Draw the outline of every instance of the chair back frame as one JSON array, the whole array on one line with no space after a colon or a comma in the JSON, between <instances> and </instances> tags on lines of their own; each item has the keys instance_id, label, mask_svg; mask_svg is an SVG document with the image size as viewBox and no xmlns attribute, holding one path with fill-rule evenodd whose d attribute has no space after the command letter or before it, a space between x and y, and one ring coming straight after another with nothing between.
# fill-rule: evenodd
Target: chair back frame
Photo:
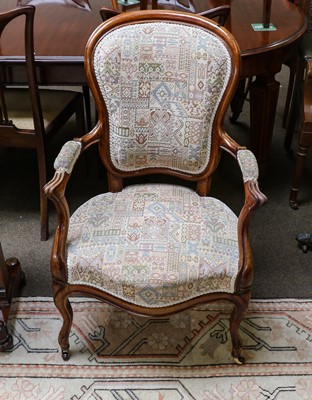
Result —
<instances>
[{"instance_id":1,"label":"chair back frame","mask_svg":"<svg viewBox=\"0 0 312 400\"><path fill-rule=\"evenodd\" d=\"M222 41L230 55L232 64L231 75L221 100L220 105L213 121L210 159L205 169L201 172L197 174L183 172L168 168L144 168L135 172L136 176L140 176L150 174L160 174L165 173L183 179L197 182L197 192L201 195L205 195L209 192L210 178L218 164L219 158L217 154L219 150L220 139L223 133L222 129L223 119L237 85L239 77L240 63L240 52L237 43L229 33L222 27L216 23L196 14L188 14L184 12L170 11L164 12L160 10L150 10L143 12L134 12L121 14L112 19L108 20L97 28L90 37L85 50L85 69L91 91L94 97L99 117L99 121L96 130L100 146L100 154L103 162L108 171L109 187L110 191L120 191L123 186L123 179L133 175L133 172L122 171L116 168L112 163L110 159L109 144L109 116L98 84L93 61L95 50L100 39L107 33L121 26L158 21L165 21L189 25L190 21L199 27L205 30L209 26L209 33L216 34Z\"/></svg>"}]
</instances>

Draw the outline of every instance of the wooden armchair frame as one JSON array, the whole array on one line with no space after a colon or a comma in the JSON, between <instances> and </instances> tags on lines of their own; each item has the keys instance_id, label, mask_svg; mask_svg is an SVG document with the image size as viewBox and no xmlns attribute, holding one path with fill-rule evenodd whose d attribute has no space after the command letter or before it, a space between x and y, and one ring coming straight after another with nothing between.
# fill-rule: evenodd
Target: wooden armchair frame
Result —
<instances>
[{"instance_id":1,"label":"wooden armchair frame","mask_svg":"<svg viewBox=\"0 0 312 400\"><path fill-rule=\"evenodd\" d=\"M244 363L244 359L241 354L242 344L238 329L248 307L253 274L253 270L249 239L249 221L253 211L266 202L266 198L259 190L257 180L258 171L255 159L251 153L228 136L222 126L225 113L228 107L239 77L240 56L238 47L232 36L221 27L203 17L182 12L175 12L153 10L149 11L125 13L105 22L93 33L87 45L85 56L87 78L96 103L99 117L98 123L91 132L70 144L70 154L64 164L58 165L54 177L45 187L46 194L53 202L57 210L58 222L52 249L51 260L52 283L55 303L63 318L63 323L59 336L63 359L69 360L69 335L73 318L73 313L68 297L74 295L91 296L121 309L138 315L156 318L170 315L206 303L219 300L227 300L235 304L230 319L230 330L232 341L232 355L238 364ZM238 161L243 175L245 195L245 201L238 218L239 267L233 293L220 292L200 295L173 305L151 308L131 303L91 286L68 283L67 258L66 249L70 218L69 206L66 199L65 191L74 166L80 155L94 145L98 146L101 158L107 169L109 185L109 190L114 193L122 191L124 178L166 173L175 177L195 182L197 195L206 196L210 190L211 177L219 162L220 152L224 150L229 153ZM122 26L150 21L163 21L195 26L218 35L230 49L232 55L233 67L228 85L216 114L214 122L210 162L203 172L194 175L165 168L146 168L132 173L119 170L111 163L108 138L105 132L109 132L109 116L97 83L92 62L95 46L99 39L108 32ZM247 164L242 156L247 154L250 158ZM68 149L63 148L59 158L63 159L62 151L68 154Z\"/></svg>"}]
</instances>

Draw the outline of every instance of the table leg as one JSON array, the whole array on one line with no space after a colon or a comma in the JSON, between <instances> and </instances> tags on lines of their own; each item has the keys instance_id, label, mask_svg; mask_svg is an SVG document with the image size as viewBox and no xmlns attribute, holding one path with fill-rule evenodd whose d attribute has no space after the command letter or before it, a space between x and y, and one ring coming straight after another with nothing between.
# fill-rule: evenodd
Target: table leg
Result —
<instances>
[{"instance_id":1,"label":"table leg","mask_svg":"<svg viewBox=\"0 0 312 400\"><path fill-rule=\"evenodd\" d=\"M23 275L19 261L15 258L10 258L5 261L4 260L2 249L0 243L0 352L4 351L8 349L12 346L12 338L8 331L7 327L7 323L9 315L11 303L12 298L17 294L17 290L20 286L20 283L23 283Z\"/></svg>"},{"instance_id":2,"label":"table leg","mask_svg":"<svg viewBox=\"0 0 312 400\"><path fill-rule=\"evenodd\" d=\"M271 75L260 75L255 78L257 79L250 84L250 107L251 143L251 149L254 153L257 159L259 167L260 175L263 175L267 172L269 161L270 150L274 127L276 111L280 86L279 82L275 80L275 74Z\"/></svg>"},{"instance_id":3,"label":"table leg","mask_svg":"<svg viewBox=\"0 0 312 400\"><path fill-rule=\"evenodd\" d=\"M237 120L243 109L244 104L248 93L250 84L251 82L251 78L247 78L249 79L241 79L238 84L238 86L231 102L231 111L230 122L235 123Z\"/></svg>"}]
</instances>

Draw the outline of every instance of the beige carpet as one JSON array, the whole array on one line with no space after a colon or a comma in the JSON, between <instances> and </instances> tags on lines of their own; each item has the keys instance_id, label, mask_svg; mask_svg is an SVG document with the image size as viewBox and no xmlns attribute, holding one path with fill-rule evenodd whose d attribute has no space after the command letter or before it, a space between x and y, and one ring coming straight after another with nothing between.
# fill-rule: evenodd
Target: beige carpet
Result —
<instances>
[{"instance_id":1,"label":"beige carpet","mask_svg":"<svg viewBox=\"0 0 312 400\"><path fill-rule=\"evenodd\" d=\"M61 322L51 298L19 298L13 304L9 328L13 336L14 344L12 351L0 354L0 399L62 400L99 400L103 399L132 400L169 400L187 399L210 400L233 399L249 400L276 399L281 400L312 399L312 300L268 300L252 301L248 314L241 325L241 332L247 364L243 366L234 365L231 359L228 325L229 304L217 303L168 318L153 320L131 316L97 301L81 299L73 299L75 317L71 337L71 358L67 363L62 361L57 344L57 337Z\"/></svg>"}]
</instances>

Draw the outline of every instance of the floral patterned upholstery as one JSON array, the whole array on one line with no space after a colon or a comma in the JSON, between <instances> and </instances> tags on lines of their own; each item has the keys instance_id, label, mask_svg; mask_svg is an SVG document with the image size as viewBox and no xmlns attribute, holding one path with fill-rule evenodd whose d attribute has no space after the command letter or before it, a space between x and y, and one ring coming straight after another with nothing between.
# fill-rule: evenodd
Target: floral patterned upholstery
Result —
<instances>
[{"instance_id":1,"label":"floral patterned upholstery","mask_svg":"<svg viewBox=\"0 0 312 400\"><path fill-rule=\"evenodd\" d=\"M155 23L151 22L130 26L124 26L103 36L96 47L94 55L94 67L97 80L108 110L110 131L110 153L113 165L121 171L131 171L151 167L162 167L195 174L202 172L209 162L211 146L211 130L215 114L230 77L231 59L226 48L221 40L208 31L177 23L162 22Z\"/></svg>"},{"instance_id":2,"label":"floral patterned upholstery","mask_svg":"<svg viewBox=\"0 0 312 400\"><path fill-rule=\"evenodd\" d=\"M161 307L176 304L188 299L213 292L234 292L235 279L238 272L239 254L237 232L237 218L231 210L217 199L200 197L192 190L179 186L146 184L131 186L118 193L106 193L93 198L80 207L71 217L67 245L68 283L93 286L136 305L152 307ZM166 167L189 173L200 173L208 164L210 155L212 122L230 76L231 60L223 43L208 31L176 23L151 22L132 26L124 26L103 36L97 45L94 54L94 65L96 78L108 110L110 134L110 154L113 165L121 171L131 171L149 167ZM247 175L248 157L241 156L242 162Z\"/></svg>"},{"instance_id":3,"label":"floral patterned upholstery","mask_svg":"<svg viewBox=\"0 0 312 400\"><path fill-rule=\"evenodd\" d=\"M122 192L101 194L91 199L84 204L71 216L67 246L68 283L73 284L84 284L99 288L115 296L141 306L158 307L175 304L200 295L213 292L233 292L235 280L238 270L239 254L237 232L237 217L227 206L217 199L199 196L192 190L181 186L161 184L127 186Z\"/></svg>"}]
</instances>

